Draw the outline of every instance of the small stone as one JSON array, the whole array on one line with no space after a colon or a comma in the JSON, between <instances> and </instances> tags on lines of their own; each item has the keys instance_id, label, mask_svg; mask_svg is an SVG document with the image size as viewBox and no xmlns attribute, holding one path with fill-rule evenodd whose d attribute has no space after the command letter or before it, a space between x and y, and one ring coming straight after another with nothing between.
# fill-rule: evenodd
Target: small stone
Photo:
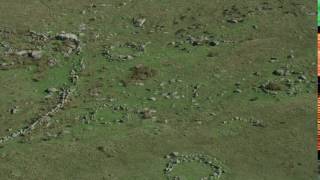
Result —
<instances>
[{"instance_id":1,"label":"small stone","mask_svg":"<svg viewBox=\"0 0 320 180\"><path fill-rule=\"evenodd\" d=\"M262 122L263 121L257 120L253 120L252 123L253 126L260 127L265 127Z\"/></svg>"},{"instance_id":2,"label":"small stone","mask_svg":"<svg viewBox=\"0 0 320 180\"><path fill-rule=\"evenodd\" d=\"M57 64L57 60L55 59L49 59L48 61L48 65L51 67L55 66Z\"/></svg>"},{"instance_id":3,"label":"small stone","mask_svg":"<svg viewBox=\"0 0 320 180\"><path fill-rule=\"evenodd\" d=\"M259 72L254 72L253 75L257 76L261 76L262 74Z\"/></svg>"},{"instance_id":4,"label":"small stone","mask_svg":"<svg viewBox=\"0 0 320 180\"><path fill-rule=\"evenodd\" d=\"M103 146L98 146L97 149L98 150L102 152L106 152L106 148Z\"/></svg>"},{"instance_id":5,"label":"small stone","mask_svg":"<svg viewBox=\"0 0 320 180\"><path fill-rule=\"evenodd\" d=\"M274 63L278 61L274 59L270 59L269 61L270 63Z\"/></svg>"},{"instance_id":6,"label":"small stone","mask_svg":"<svg viewBox=\"0 0 320 180\"><path fill-rule=\"evenodd\" d=\"M170 41L169 45L174 45L172 46L176 45L176 42L175 41L171 42Z\"/></svg>"},{"instance_id":7,"label":"small stone","mask_svg":"<svg viewBox=\"0 0 320 180\"><path fill-rule=\"evenodd\" d=\"M56 37L56 39L61 40L70 40L77 41L78 43L79 40L77 35L70 33L60 33L62 34L58 34Z\"/></svg>"},{"instance_id":8,"label":"small stone","mask_svg":"<svg viewBox=\"0 0 320 180\"><path fill-rule=\"evenodd\" d=\"M30 57L35 60L41 59L42 57L42 51L34 50L35 51L31 51L29 54L29 58Z\"/></svg>"},{"instance_id":9,"label":"small stone","mask_svg":"<svg viewBox=\"0 0 320 180\"><path fill-rule=\"evenodd\" d=\"M305 75L301 75L297 78L301 80L306 80L307 79Z\"/></svg>"},{"instance_id":10,"label":"small stone","mask_svg":"<svg viewBox=\"0 0 320 180\"><path fill-rule=\"evenodd\" d=\"M219 45L219 41L212 41L208 43L210 44L208 45L213 46L218 46Z\"/></svg>"},{"instance_id":11,"label":"small stone","mask_svg":"<svg viewBox=\"0 0 320 180\"><path fill-rule=\"evenodd\" d=\"M23 56L28 55L29 52L26 50L22 50L14 53L19 56Z\"/></svg>"},{"instance_id":12,"label":"small stone","mask_svg":"<svg viewBox=\"0 0 320 180\"><path fill-rule=\"evenodd\" d=\"M200 104L199 103L195 103L192 105L196 106L200 106Z\"/></svg>"},{"instance_id":13,"label":"small stone","mask_svg":"<svg viewBox=\"0 0 320 180\"><path fill-rule=\"evenodd\" d=\"M146 20L145 18L139 18L135 19L134 17L133 22L134 26L138 27L142 27L144 24Z\"/></svg>"},{"instance_id":14,"label":"small stone","mask_svg":"<svg viewBox=\"0 0 320 180\"><path fill-rule=\"evenodd\" d=\"M243 91L241 89L238 89L234 90L234 93L241 93Z\"/></svg>"},{"instance_id":15,"label":"small stone","mask_svg":"<svg viewBox=\"0 0 320 180\"><path fill-rule=\"evenodd\" d=\"M176 79L173 79L169 80L169 82L170 84L175 83L176 83Z\"/></svg>"},{"instance_id":16,"label":"small stone","mask_svg":"<svg viewBox=\"0 0 320 180\"><path fill-rule=\"evenodd\" d=\"M85 31L87 29L86 24L83 23L79 25L79 31Z\"/></svg>"},{"instance_id":17,"label":"small stone","mask_svg":"<svg viewBox=\"0 0 320 180\"><path fill-rule=\"evenodd\" d=\"M126 58L128 60L132 60L133 58L133 56L131 55L127 55Z\"/></svg>"},{"instance_id":18,"label":"small stone","mask_svg":"<svg viewBox=\"0 0 320 180\"><path fill-rule=\"evenodd\" d=\"M263 90L274 91L278 91L282 90L282 86L278 83L274 82L268 82L266 83L261 86L260 86Z\"/></svg>"},{"instance_id":19,"label":"small stone","mask_svg":"<svg viewBox=\"0 0 320 180\"><path fill-rule=\"evenodd\" d=\"M179 156L179 152L173 152L169 154L173 157L175 157Z\"/></svg>"},{"instance_id":20,"label":"small stone","mask_svg":"<svg viewBox=\"0 0 320 180\"><path fill-rule=\"evenodd\" d=\"M126 6L128 4L126 2L122 2L118 5L122 6Z\"/></svg>"},{"instance_id":21,"label":"small stone","mask_svg":"<svg viewBox=\"0 0 320 180\"><path fill-rule=\"evenodd\" d=\"M235 24L239 22L239 21L235 19L228 20L229 23L234 23Z\"/></svg>"},{"instance_id":22,"label":"small stone","mask_svg":"<svg viewBox=\"0 0 320 180\"><path fill-rule=\"evenodd\" d=\"M291 54L287 56L288 59L292 59L296 57L292 54Z\"/></svg>"},{"instance_id":23,"label":"small stone","mask_svg":"<svg viewBox=\"0 0 320 180\"><path fill-rule=\"evenodd\" d=\"M140 114L141 114L143 119L149 119L154 117L154 115L152 114L156 113L156 110L147 108L144 108L141 112L140 110Z\"/></svg>"},{"instance_id":24,"label":"small stone","mask_svg":"<svg viewBox=\"0 0 320 180\"><path fill-rule=\"evenodd\" d=\"M53 88L49 88L45 91L48 93L55 93L59 91L58 89L51 87Z\"/></svg>"},{"instance_id":25,"label":"small stone","mask_svg":"<svg viewBox=\"0 0 320 180\"><path fill-rule=\"evenodd\" d=\"M283 76L287 75L287 71L283 69L278 69L274 71L273 72L274 75Z\"/></svg>"},{"instance_id":26,"label":"small stone","mask_svg":"<svg viewBox=\"0 0 320 180\"><path fill-rule=\"evenodd\" d=\"M18 112L18 108L19 107L15 106L9 110L10 114L16 114Z\"/></svg>"},{"instance_id":27,"label":"small stone","mask_svg":"<svg viewBox=\"0 0 320 180\"><path fill-rule=\"evenodd\" d=\"M147 98L152 101L156 101L156 98L154 97L149 97L151 98Z\"/></svg>"},{"instance_id":28,"label":"small stone","mask_svg":"<svg viewBox=\"0 0 320 180\"><path fill-rule=\"evenodd\" d=\"M165 82L161 82L160 85L161 87L165 86L166 83Z\"/></svg>"},{"instance_id":29,"label":"small stone","mask_svg":"<svg viewBox=\"0 0 320 180\"><path fill-rule=\"evenodd\" d=\"M237 116L232 119L234 120L240 120L240 117Z\"/></svg>"}]
</instances>

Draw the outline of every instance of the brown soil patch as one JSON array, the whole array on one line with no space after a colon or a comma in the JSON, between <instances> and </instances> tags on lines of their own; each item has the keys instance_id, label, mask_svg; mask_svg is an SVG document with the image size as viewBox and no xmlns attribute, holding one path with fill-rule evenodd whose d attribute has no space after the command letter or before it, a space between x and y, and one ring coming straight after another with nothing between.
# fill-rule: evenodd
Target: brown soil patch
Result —
<instances>
[{"instance_id":1,"label":"brown soil patch","mask_svg":"<svg viewBox=\"0 0 320 180\"><path fill-rule=\"evenodd\" d=\"M282 90L282 86L280 84L272 82L270 82L264 86L264 89L272 91L278 91Z\"/></svg>"},{"instance_id":2,"label":"brown soil patch","mask_svg":"<svg viewBox=\"0 0 320 180\"><path fill-rule=\"evenodd\" d=\"M130 69L132 71L131 80L145 80L150 78L156 75L156 70L153 69L149 67L143 65L143 64L139 64Z\"/></svg>"}]
</instances>

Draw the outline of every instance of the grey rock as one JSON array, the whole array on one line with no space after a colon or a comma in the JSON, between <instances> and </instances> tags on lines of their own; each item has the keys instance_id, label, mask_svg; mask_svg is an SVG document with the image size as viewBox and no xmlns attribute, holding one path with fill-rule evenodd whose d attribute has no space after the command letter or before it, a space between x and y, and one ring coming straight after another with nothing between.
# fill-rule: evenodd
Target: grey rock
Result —
<instances>
[{"instance_id":1,"label":"grey rock","mask_svg":"<svg viewBox=\"0 0 320 180\"><path fill-rule=\"evenodd\" d=\"M51 87L53 88L49 88L45 91L48 93L54 93L60 91L58 89Z\"/></svg>"},{"instance_id":2,"label":"grey rock","mask_svg":"<svg viewBox=\"0 0 320 180\"><path fill-rule=\"evenodd\" d=\"M292 54L291 54L287 56L288 59L292 59L296 57Z\"/></svg>"},{"instance_id":3,"label":"grey rock","mask_svg":"<svg viewBox=\"0 0 320 180\"><path fill-rule=\"evenodd\" d=\"M78 43L79 40L77 35L70 33L63 33L65 32L62 33L57 35L56 38L56 39L61 40L70 40L77 41Z\"/></svg>"},{"instance_id":4,"label":"grey rock","mask_svg":"<svg viewBox=\"0 0 320 180\"><path fill-rule=\"evenodd\" d=\"M230 19L232 20L228 20L227 22L237 24L235 23L239 23L240 22L236 19Z\"/></svg>"},{"instance_id":5,"label":"grey rock","mask_svg":"<svg viewBox=\"0 0 320 180\"><path fill-rule=\"evenodd\" d=\"M262 74L259 72L254 72L253 75L257 76L261 76Z\"/></svg>"},{"instance_id":6,"label":"grey rock","mask_svg":"<svg viewBox=\"0 0 320 180\"><path fill-rule=\"evenodd\" d=\"M179 152L173 152L169 154L173 157L175 157L179 156Z\"/></svg>"},{"instance_id":7,"label":"grey rock","mask_svg":"<svg viewBox=\"0 0 320 180\"><path fill-rule=\"evenodd\" d=\"M241 93L243 91L241 89L238 89L234 90L234 93Z\"/></svg>"},{"instance_id":8,"label":"grey rock","mask_svg":"<svg viewBox=\"0 0 320 180\"><path fill-rule=\"evenodd\" d=\"M133 58L133 56L131 55L127 55L126 59L128 60L132 60Z\"/></svg>"},{"instance_id":9,"label":"grey rock","mask_svg":"<svg viewBox=\"0 0 320 180\"><path fill-rule=\"evenodd\" d=\"M29 53L29 57L30 57L35 60L38 60L42 58L43 52L38 50L34 50Z\"/></svg>"},{"instance_id":10,"label":"grey rock","mask_svg":"<svg viewBox=\"0 0 320 180\"><path fill-rule=\"evenodd\" d=\"M15 55L20 56L25 56L29 54L29 51L25 50L20 50L22 51L15 52Z\"/></svg>"},{"instance_id":11,"label":"grey rock","mask_svg":"<svg viewBox=\"0 0 320 180\"><path fill-rule=\"evenodd\" d=\"M146 21L146 18L134 18L133 21L134 26L138 27L142 27Z\"/></svg>"},{"instance_id":12,"label":"grey rock","mask_svg":"<svg viewBox=\"0 0 320 180\"><path fill-rule=\"evenodd\" d=\"M18 107L16 106L14 107L9 110L10 114L16 114L18 111Z\"/></svg>"},{"instance_id":13,"label":"grey rock","mask_svg":"<svg viewBox=\"0 0 320 180\"><path fill-rule=\"evenodd\" d=\"M278 69L272 72L274 73L272 74L280 76L284 76L285 72L285 70L283 69Z\"/></svg>"},{"instance_id":14,"label":"grey rock","mask_svg":"<svg viewBox=\"0 0 320 180\"><path fill-rule=\"evenodd\" d=\"M213 46L218 46L220 44L219 41L212 41L208 43L210 44L208 45Z\"/></svg>"},{"instance_id":15,"label":"grey rock","mask_svg":"<svg viewBox=\"0 0 320 180\"><path fill-rule=\"evenodd\" d=\"M301 75L297 78L301 80L306 80L307 79L305 75Z\"/></svg>"}]
</instances>

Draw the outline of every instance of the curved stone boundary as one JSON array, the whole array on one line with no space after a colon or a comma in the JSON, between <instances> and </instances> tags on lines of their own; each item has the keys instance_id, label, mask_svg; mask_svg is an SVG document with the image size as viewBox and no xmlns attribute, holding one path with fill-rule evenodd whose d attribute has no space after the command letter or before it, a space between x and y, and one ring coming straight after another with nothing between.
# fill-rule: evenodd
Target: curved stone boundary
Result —
<instances>
[{"instance_id":1,"label":"curved stone boundary","mask_svg":"<svg viewBox=\"0 0 320 180\"><path fill-rule=\"evenodd\" d=\"M103 50L102 55L108 59L110 61L125 61L134 59L135 57L139 57L141 54L145 52L145 49L148 44L150 44L150 42L144 43L146 44L141 43L131 42L126 42L128 43L121 44L115 47L116 46L105 46ZM135 52L128 54L124 54L126 55L121 54L117 54L112 51L116 48L125 48L130 49Z\"/></svg>"},{"instance_id":2,"label":"curved stone boundary","mask_svg":"<svg viewBox=\"0 0 320 180\"><path fill-rule=\"evenodd\" d=\"M0 138L0 143L4 143L17 137L26 135L30 133L40 124L42 124L49 121L52 116L58 112L64 107L66 103L70 101L70 98L74 90L73 87L76 86L79 79L79 73L83 71L85 67L83 59L80 60L79 68L74 67L71 71L70 76L70 80L72 84L71 86L67 88L63 88L60 92L59 98L59 102L49 111L35 120L33 123L28 125L28 126L21 128L10 134L6 136Z\"/></svg>"},{"instance_id":3,"label":"curved stone boundary","mask_svg":"<svg viewBox=\"0 0 320 180\"><path fill-rule=\"evenodd\" d=\"M164 170L164 174L167 178L169 180L177 180L182 179L178 176L172 176L171 173L174 168L179 165L184 163L193 162L197 162L203 164L207 166L211 169L211 173L207 176L201 178L200 180L215 180L220 179L223 174L225 173L225 169L222 164L223 163L219 162L216 158L213 158L207 155L200 153L181 154L177 152L173 152L169 154L164 157L169 160Z\"/></svg>"}]
</instances>

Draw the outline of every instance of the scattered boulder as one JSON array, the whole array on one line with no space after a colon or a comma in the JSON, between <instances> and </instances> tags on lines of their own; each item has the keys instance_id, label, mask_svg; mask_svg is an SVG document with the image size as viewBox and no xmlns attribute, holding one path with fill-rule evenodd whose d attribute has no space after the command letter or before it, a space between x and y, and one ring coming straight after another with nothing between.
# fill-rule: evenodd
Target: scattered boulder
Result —
<instances>
[{"instance_id":1,"label":"scattered boulder","mask_svg":"<svg viewBox=\"0 0 320 180\"><path fill-rule=\"evenodd\" d=\"M260 127L264 128L265 126L261 120L252 120L252 122L251 120L252 126L259 127Z\"/></svg>"},{"instance_id":2,"label":"scattered boulder","mask_svg":"<svg viewBox=\"0 0 320 180\"><path fill-rule=\"evenodd\" d=\"M15 55L20 56L25 56L29 54L29 51L27 50L23 50L15 52Z\"/></svg>"},{"instance_id":3,"label":"scattered boulder","mask_svg":"<svg viewBox=\"0 0 320 180\"><path fill-rule=\"evenodd\" d=\"M288 70L284 69L278 69L274 71L273 70L273 74L279 76L286 76L290 74L290 72Z\"/></svg>"},{"instance_id":4,"label":"scattered boulder","mask_svg":"<svg viewBox=\"0 0 320 180\"><path fill-rule=\"evenodd\" d=\"M43 55L42 51L36 50L34 50L29 53L29 57L30 57L35 60L38 60L42 58L42 53Z\"/></svg>"},{"instance_id":5,"label":"scattered boulder","mask_svg":"<svg viewBox=\"0 0 320 180\"><path fill-rule=\"evenodd\" d=\"M156 101L156 98L154 97L149 97L148 100L152 101Z\"/></svg>"},{"instance_id":6,"label":"scattered boulder","mask_svg":"<svg viewBox=\"0 0 320 180\"><path fill-rule=\"evenodd\" d=\"M305 75L300 75L298 78L298 79L303 81L307 79Z\"/></svg>"},{"instance_id":7,"label":"scattered boulder","mask_svg":"<svg viewBox=\"0 0 320 180\"><path fill-rule=\"evenodd\" d=\"M52 94L50 93L55 93L59 91L57 88L51 87L53 88L50 88L46 89L46 92Z\"/></svg>"},{"instance_id":8,"label":"scattered boulder","mask_svg":"<svg viewBox=\"0 0 320 180\"><path fill-rule=\"evenodd\" d=\"M241 93L243 91L240 89L236 89L235 88L234 93Z\"/></svg>"},{"instance_id":9,"label":"scattered boulder","mask_svg":"<svg viewBox=\"0 0 320 180\"><path fill-rule=\"evenodd\" d=\"M174 152L170 153L171 158L172 157L175 157L179 156L179 152Z\"/></svg>"},{"instance_id":10,"label":"scattered boulder","mask_svg":"<svg viewBox=\"0 0 320 180\"><path fill-rule=\"evenodd\" d=\"M154 113L156 113L156 110L147 108L144 108L141 112L140 110L140 114L141 114L143 119L149 119L154 117Z\"/></svg>"},{"instance_id":11,"label":"scattered boulder","mask_svg":"<svg viewBox=\"0 0 320 180\"><path fill-rule=\"evenodd\" d=\"M80 41L77 35L72 33L67 33L63 32L59 34L54 37L58 40L64 41L66 42L68 47L70 47L71 50L68 52L69 54L73 51L77 51L75 52L78 53L81 51ZM69 42L71 43L68 43Z\"/></svg>"},{"instance_id":12,"label":"scattered boulder","mask_svg":"<svg viewBox=\"0 0 320 180\"><path fill-rule=\"evenodd\" d=\"M220 44L219 41L215 40L211 41L208 43L210 46L218 46Z\"/></svg>"},{"instance_id":13,"label":"scattered boulder","mask_svg":"<svg viewBox=\"0 0 320 180\"><path fill-rule=\"evenodd\" d=\"M146 18L133 18L133 25L137 27L142 27L146 21Z\"/></svg>"},{"instance_id":14,"label":"scattered boulder","mask_svg":"<svg viewBox=\"0 0 320 180\"><path fill-rule=\"evenodd\" d=\"M283 86L282 88L281 84L274 82L268 82L260 86L261 89L267 92L270 91L279 91L283 89Z\"/></svg>"},{"instance_id":15,"label":"scattered boulder","mask_svg":"<svg viewBox=\"0 0 320 180\"><path fill-rule=\"evenodd\" d=\"M105 147L103 146L99 146L98 145L97 150L101 152L106 152L107 151Z\"/></svg>"},{"instance_id":16,"label":"scattered boulder","mask_svg":"<svg viewBox=\"0 0 320 180\"><path fill-rule=\"evenodd\" d=\"M10 114L16 114L18 111L19 107L17 106L15 106L9 110Z\"/></svg>"},{"instance_id":17,"label":"scattered boulder","mask_svg":"<svg viewBox=\"0 0 320 180\"><path fill-rule=\"evenodd\" d=\"M203 36L195 37L190 35L187 37L187 41L192 45L195 46L202 45L210 42L208 41L210 40L209 37L205 36Z\"/></svg>"},{"instance_id":18,"label":"scattered boulder","mask_svg":"<svg viewBox=\"0 0 320 180\"><path fill-rule=\"evenodd\" d=\"M20 56L29 57L35 60L38 60L42 58L43 54L44 53L40 50L20 50L22 51L18 51L14 53L15 55Z\"/></svg>"},{"instance_id":19,"label":"scattered boulder","mask_svg":"<svg viewBox=\"0 0 320 180\"><path fill-rule=\"evenodd\" d=\"M237 19L230 19L226 21L229 23L236 24L244 21L244 20L239 18Z\"/></svg>"},{"instance_id":20,"label":"scattered boulder","mask_svg":"<svg viewBox=\"0 0 320 180\"><path fill-rule=\"evenodd\" d=\"M292 59L296 57L292 54L291 54L287 56L288 59Z\"/></svg>"},{"instance_id":21,"label":"scattered boulder","mask_svg":"<svg viewBox=\"0 0 320 180\"><path fill-rule=\"evenodd\" d=\"M57 35L56 38L56 39L64 41L64 40L68 40L77 41L78 43L79 40L77 35L70 33L63 33L65 32L62 33Z\"/></svg>"},{"instance_id":22,"label":"scattered boulder","mask_svg":"<svg viewBox=\"0 0 320 180\"><path fill-rule=\"evenodd\" d=\"M277 83L269 82L270 83L266 84L265 88L268 90L277 91L281 90L282 89L281 85Z\"/></svg>"}]
</instances>

